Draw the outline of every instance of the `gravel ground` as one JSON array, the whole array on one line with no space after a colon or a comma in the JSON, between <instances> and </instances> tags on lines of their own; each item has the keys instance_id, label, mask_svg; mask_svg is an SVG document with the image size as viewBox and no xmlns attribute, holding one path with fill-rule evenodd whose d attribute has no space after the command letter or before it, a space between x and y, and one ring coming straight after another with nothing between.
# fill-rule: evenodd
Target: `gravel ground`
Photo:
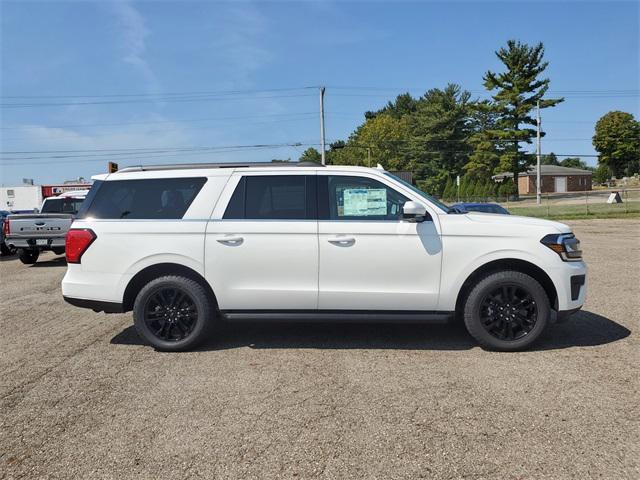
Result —
<instances>
[{"instance_id":1,"label":"gravel ground","mask_svg":"<svg viewBox=\"0 0 640 480\"><path fill-rule=\"evenodd\" d=\"M255 325L226 327L222 338L193 353L161 354L142 344L133 330L130 314L105 316L64 304L59 285L66 268L63 259L49 254L31 268L10 257L0 263L2 304L0 308L0 477L9 478L385 478L640 478L638 369L640 302L640 220L592 220L571 222L582 242L591 273L586 308L565 324L553 326L536 349L521 354L493 353L480 350L460 326L314 325L263 326Z\"/></svg>"}]
</instances>

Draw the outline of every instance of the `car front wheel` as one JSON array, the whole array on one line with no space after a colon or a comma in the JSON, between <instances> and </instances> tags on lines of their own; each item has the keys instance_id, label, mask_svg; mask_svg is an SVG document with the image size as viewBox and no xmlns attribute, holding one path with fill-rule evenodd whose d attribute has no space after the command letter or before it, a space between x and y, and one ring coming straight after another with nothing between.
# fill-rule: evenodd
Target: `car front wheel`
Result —
<instances>
[{"instance_id":1,"label":"car front wheel","mask_svg":"<svg viewBox=\"0 0 640 480\"><path fill-rule=\"evenodd\" d=\"M515 351L525 349L537 340L544 331L550 316L550 301L544 289L538 281L525 273L514 271L500 271L488 275L479 281L468 295L464 307L464 321L469 332L484 348L503 351Z\"/></svg>"},{"instance_id":2,"label":"car front wheel","mask_svg":"<svg viewBox=\"0 0 640 480\"><path fill-rule=\"evenodd\" d=\"M215 311L212 300L202 285L191 279L179 276L165 276L151 281L141 289L135 300L133 311L135 327L140 336L158 350L167 351L182 351L195 348L208 337L215 315Z\"/></svg>"}]
</instances>

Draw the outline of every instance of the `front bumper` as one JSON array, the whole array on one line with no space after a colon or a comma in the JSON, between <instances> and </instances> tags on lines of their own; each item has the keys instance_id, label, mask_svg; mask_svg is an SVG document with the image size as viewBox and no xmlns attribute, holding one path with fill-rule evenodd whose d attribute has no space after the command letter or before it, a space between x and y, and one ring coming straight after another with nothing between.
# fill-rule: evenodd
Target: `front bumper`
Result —
<instances>
[{"instance_id":1,"label":"front bumper","mask_svg":"<svg viewBox=\"0 0 640 480\"><path fill-rule=\"evenodd\" d=\"M556 323L561 323L565 322L574 314L579 311L582 307L580 307L570 310L558 311L556 317Z\"/></svg>"},{"instance_id":2,"label":"front bumper","mask_svg":"<svg viewBox=\"0 0 640 480\"><path fill-rule=\"evenodd\" d=\"M585 301L588 281L587 266L582 260L578 262L562 262L554 268L547 269L547 272L554 284L557 295L556 305L554 305L556 312L575 311L581 308Z\"/></svg>"}]
</instances>

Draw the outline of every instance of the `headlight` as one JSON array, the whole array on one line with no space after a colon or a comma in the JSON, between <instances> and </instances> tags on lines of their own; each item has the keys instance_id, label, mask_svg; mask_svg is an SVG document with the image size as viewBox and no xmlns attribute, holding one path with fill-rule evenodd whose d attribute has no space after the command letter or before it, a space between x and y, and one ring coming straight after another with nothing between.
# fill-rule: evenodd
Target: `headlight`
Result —
<instances>
[{"instance_id":1,"label":"headlight","mask_svg":"<svg viewBox=\"0 0 640 480\"><path fill-rule=\"evenodd\" d=\"M548 247L560 255L563 261L580 261L582 258L582 253L579 240L572 234L549 234L542 239L541 243Z\"/></svg>"}]
</instances>

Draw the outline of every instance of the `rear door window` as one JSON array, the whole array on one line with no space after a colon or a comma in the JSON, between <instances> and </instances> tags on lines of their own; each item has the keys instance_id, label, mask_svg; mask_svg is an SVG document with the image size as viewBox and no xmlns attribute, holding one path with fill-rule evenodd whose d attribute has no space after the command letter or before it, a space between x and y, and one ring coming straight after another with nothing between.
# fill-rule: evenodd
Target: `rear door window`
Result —
<instances>
[{"instance_id":1,"label":"rear door window","mask_svg":"<svg viewBox=\"0 0 640 480\"><path fill-rule=\"evenodd\" d=\"M62 197L60 198L48 198L44 203L42 207L41 213L53 213L76 214L79 210L84 200L80 198Z\"/></svg>"},{"instance_id":2,"label":"rear door window","mask_svg":"<svg viewBox=\"0 0 640 480\"><path fill-rule=\"evenodd\" d=\"M206 181L205 177L182 178L152 179L106 181L92 188L94 196L90 204L82 213L82 218L89 217L99 219L181 219L195 198Z\"/></svg>"},{"instance_id":3,"label":"rear door window","mask_svg":"<svg viewBox=\"0 0 640 480\"><path fill-rule=\"evenodd\" d=\"M316 200L315 187L316 177L309 175L271 175L269 176L246 176L242 177L232 196L223 216L224 219L271 220L304 220L316 218Z\"/></svg>"}]
</instances>

